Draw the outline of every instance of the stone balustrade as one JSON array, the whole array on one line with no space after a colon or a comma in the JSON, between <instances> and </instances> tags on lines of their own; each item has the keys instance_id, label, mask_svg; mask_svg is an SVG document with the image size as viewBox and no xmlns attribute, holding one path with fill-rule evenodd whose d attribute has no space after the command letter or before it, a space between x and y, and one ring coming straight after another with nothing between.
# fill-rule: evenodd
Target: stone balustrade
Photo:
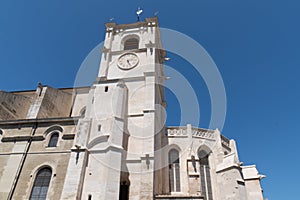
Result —
<instances>
[{"instance_id":1,"label":"stone balustrade","mask_svg":"<svg viewBox=\"0 0 300 200\"><path fill-rule=\"evenodd\" d=\"M196 137L210 139L215 139L215 135L213 130L204 129L200 128L192 128L192 136L198 138Z\"/></svg>"},{"instance_id":2,"label":"stone balustrade","mask_svg":"<svg viewBox=\"0 0 300 200\"><path fill-rule=\"evenodd\" d=\"M224 145L226 147L230 148L230 140L223 135L221 135L221 141L222 145Z\"/></svg>"},{"instance_id":3,"label":"stone balustrade","mask_svg":"<svg viewBox=\"0 0 300 200\"><path fill-rule=\"evenodd\" d=\"M167 127L167 135L170 137L188 137L188 136L190 133L193 138L200 138L211 139L215 139L215 134L213 130L204 129L200 128L197 128L191 127L191 129L189 129L186 127Z\"/></svg>"},{"instance_id":4,"label":"stone balustrade","mask_svg":"<svg viewBox=\"0 0 300 200\"><path fill-rule=\"evenodd\" d=\"M167 133L168 137L188 137L188 136L190 133L193 138L201 138L214 140L216 139L216 135L214 130L205 129L201 128L192 127L189 129L186 127L167 127ZM223 135L221 133L221 141L222 145L228 148L230 148L230 140Z\"/></svg>"},{"instance_id":5,"label":"stone balustrade","mask_svg":"<svg viewBox=\"0 0 300 200\"><path fill-rule=\"evenodd\" d=\"M185 127L169 127L168 126L167 131L168 136L176 136L174 137L179 136L188 136L187 133L187 128Z\"/></svg>"}]
</instances>

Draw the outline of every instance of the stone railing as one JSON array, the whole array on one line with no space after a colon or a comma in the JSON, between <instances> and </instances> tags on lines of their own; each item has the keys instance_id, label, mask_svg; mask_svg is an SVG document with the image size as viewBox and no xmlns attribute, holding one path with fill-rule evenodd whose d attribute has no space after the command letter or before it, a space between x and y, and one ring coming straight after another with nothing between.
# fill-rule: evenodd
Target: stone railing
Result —
<instances>
[{"instance_id":1,"label":"stone railing","mask_svg":"<svg viewBox=\"0 0 300 200\"><path fill-rule=\"evenodd\" d=\"M214 141L218 138L219 134L218 131L194 127L192 127L189 125L190 126L175 127L177 126L171 127L167 127L167 136L171 138L175 137L182 138L189 138L187 137L198 139L214 140ZM230 147L230 140L224 136L225 135L220 134L222 146L228 149L232 149Z\"/></svg>"},{"instance_id":2,"label":"stone railing","mask_svg":"<svg viewBox=\"0 0 300 200\"><path fill-rule=\"evenodd\" d=\"M167 135L170 136L176 136L174 137L178 136L176 137L182 136L180 137L184 136L188 136L187 133L187 128L185 127L168 127L167 130Z\"/></svg>"},{"instance_id":3,"label":"stone railing","mask_svg":"<svg viewBox=\"0 0 300 200\"><path fill-rule=\"evenodd\" d=\"M168 137L188 137L189 135L194 138L200 138L211 139L215 139L215 134L213 130L204 129L200 128L190 127L191 128L185 127L167 127L167 133Z\"/></svg>"},{"instance_id":4,"label":"stone railing","mask_svg":"<svg viewBox=\"0 0 300 200\"><path fill-rule=\"evenodd\" d=\"M230 148L230 140L223 135L221 135L221 142L223 146Z\"/></svg>"},{"instance_id":5,"label":"stone railing","mask_svg":"<svg viewBox=\"0 0 300 200\"><path fill-rule=\"evenodd\" d=\"M215 135L213 130L204 129L198 128L192 128L192 136L198 138L214 139L215 139Z\"/></svg>"}]
</instances>

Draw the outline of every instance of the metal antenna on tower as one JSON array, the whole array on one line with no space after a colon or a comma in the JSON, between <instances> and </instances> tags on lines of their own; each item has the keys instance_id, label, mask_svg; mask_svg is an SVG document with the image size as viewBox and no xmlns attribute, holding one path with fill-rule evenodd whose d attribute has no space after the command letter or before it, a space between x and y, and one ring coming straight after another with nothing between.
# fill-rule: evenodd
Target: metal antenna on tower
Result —
<instances>
[{"instance_id":1,"label":"metal antenna on tower","mask_svg":"<svg viewBox=\"0 0 300 200\"><path fill-rule=\"evenodd\" d=\"M141 15L143 11L139 6L137 12L136 10L137 17L137 21L140 21L140 15Z\"/></svg>"}]
</instances>

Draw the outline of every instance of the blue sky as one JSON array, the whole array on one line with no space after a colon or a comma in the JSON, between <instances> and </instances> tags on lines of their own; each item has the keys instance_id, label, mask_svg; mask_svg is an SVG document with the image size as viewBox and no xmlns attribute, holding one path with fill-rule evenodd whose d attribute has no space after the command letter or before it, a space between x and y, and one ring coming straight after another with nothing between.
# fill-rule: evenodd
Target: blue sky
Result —
<instances>
[{"instance_id":1,"label":"blue sky","mask_svg":"<svg viewBox=\"0 0 300 200\"><path fill-rule=\"evenodd\" d=\"M186 34L201 44L214 60L222 76L225 85L227 97L227 114L223 134L237 141L240 159L246 164L256 164L261 173L268 177L262 181L265 197L274 200L290 199L289 200L299 199L297 192L299 185L298 181L300 177L299 166L300 162L298 144L300 137L298 126L300 117L300 86L298 79L300 72L299 46L300 42L299 35L300 3L296 1L253 0L248 2L235 0L205 1L134 0L106 1L53 0L49 1L17 1L1 0L0 8L0 89L8 91L35 89L38 82L55 87L72 87L76 73L85 57L104 37L104 23L114 16L116 23L130 23L136 21L135 10L140 5L144 10L142 18L151 17L157 10L160 26L176 30ZM201 76L196 76L189 62L171 53L167 53L172 59L168 64L184 74L189 79L195 90L199 91L198 97L201 105L201 119L200 126L207 127L210 116L210 101L207 90ZM176 125L178 108L168 109L168 124ZM167 98L169 108L179 104L169 91Z\"/></svg>"}]
</instances>

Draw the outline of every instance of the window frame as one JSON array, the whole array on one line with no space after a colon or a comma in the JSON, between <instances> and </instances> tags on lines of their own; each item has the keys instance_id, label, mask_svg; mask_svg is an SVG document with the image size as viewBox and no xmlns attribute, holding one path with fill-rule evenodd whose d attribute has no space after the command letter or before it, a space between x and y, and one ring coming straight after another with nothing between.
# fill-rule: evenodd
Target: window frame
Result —
<instances>
[{"instance_id":1,"label":"window frame","mask_svg":"<svg viewBox=\"0 0 300 200\"><path fill-rule=\"evenodd\" d=\"M138 42L138 49L141 48L142 47L141 42L140 36L136 34L127 34L129 35L124 35L126 36L122 37L121 42L119 48L120 51L132 51L137 50L137 49L125 50L125 42L130 39L136 39Z\"/></svg>"},{"instance_id":2,"label":"window frame","mask_svg":"<svg viewBox=\"0 0 300 200\"><path fill-rule=\"evenodd\" d=\"M54 131L49 135L49 139L47 147L51 148L55 148L58 147L58 146L60 135L58 131ZM54 143L53 141L54 139L56 140L55 142L55 145L51 143L53 143ZM57 137L55 138L53 137Z\"/></svg>"},{"instance_id":3,"label":"window frame","mask_svg":"<svg viewBox=\"0 0 300 200\"><path fill-rule=\"evenodd\" d=\"M199 168L200 184L200 188L202 195L206 198L204 199L214 200L212 182L211 164L209 160L211 153L210 151L209 153L205 150L199 150L198 152L199 164ZM203 184L204 182L204 186Z\"/></svg>"},{"instance_id":4,"label":"window frame","mask_svg":"<svg viewBox=\"0 0 300 200\"><path fill-rule=\"evenodd\" d=\"M168 152L168 168L169 186L169 192L172 194L177 194L182 192L181 187L181 173L180 169L181 169L180 155L180 151L176 148L171 148ZM172 151L176 152L176 153L178 157L176 160L172 161L171 159L171 155ZM171 174L173 177L173 187L171 184ZM173 188L173 192L172 190Z\"/></svg>"},{"instance_id":5,"label":"window frame","mask_svg":"<svg viewBox=\"0 0 300 200\"><path fill-rule=\"evenodd\" d=\"M44 136L45 140L44 147L48 149L51 149L59 147L61 145L59 145L62 138L62 130L63 130L60 126L58 129L55 125L55 128L51 127L45 131ZM52 135L56 133L58 133L58 138L57 143L55 147L50 147L49 144L50 140ZM49 130L50 128L50 132Z\"/></svg>"},{"instance_id":6,"label":"window frame","mask_svg":"<svg viewBox=\"0 0 300 200\"><path fill-rule=\"evenodd\" d=\"M41 171L46 169L50 170L51 174L50 173L50 178L47 186L47 190L45 199L49 199L47 197L49 192L49 188L51 188L53 179L53 174L55 174L52 168L48 165L44 165L42 166L37 169L35 169L35 172L33 177L32 177L33 179L31 181L31 187L30 192L27 197L27 199L31 200L35 185L37 181L39 174L40 172L41 174Z\"/></svg>"},{"instance_id":7,"label":"window frame","mask_svg":"<svg viewBox=\"0 0 300 200\"><path fill-rule=\"evenodd\" d=\"M126 38L124 41L123 49L124 51L133 50L139 49L140 45L139 44L140 42L138 38L134 37L128 37L130 38ZM130 44L125 44L128 42L130 42Z\"/></svg>"}]
</instances>

